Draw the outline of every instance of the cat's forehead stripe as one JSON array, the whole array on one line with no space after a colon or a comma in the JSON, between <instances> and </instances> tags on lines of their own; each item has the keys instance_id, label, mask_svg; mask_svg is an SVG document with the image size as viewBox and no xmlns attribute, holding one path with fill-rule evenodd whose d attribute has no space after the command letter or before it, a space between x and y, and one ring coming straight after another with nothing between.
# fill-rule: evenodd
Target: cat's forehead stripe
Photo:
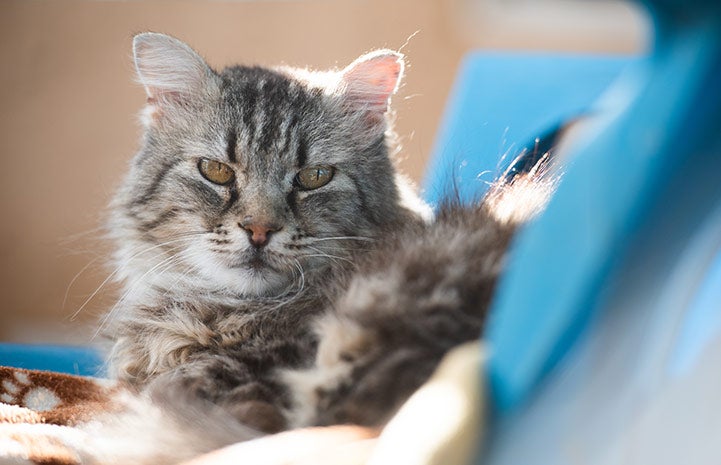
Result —
<instances>
[{"instance_id":1,"label":"cat's forehead stripe","mask_svg":"<svg viewBox=\"0 0 721 465\"><path fill-rule=\"evenodd\" d=\"M236 145L241 145L241 154L246 152L255 163L265 159L269 161L277 157L288 157L289 161L300 167L306 164L308 153L305 139L300 132L302 120L310 115L314 98L303 85L280 73L265 69L237 66L224 70L226 89L225 98L230 110L237 116L230 115L230 121L237 121ZM230 157L230 141L228 141L229 160L234 161ZM234 153L238 156L237 146Z\"/></svg>"},{"instance_id":2,"label":"cat's forehead stripe","mask_svg":"<svg viewBox=\"0 0 721 465\"><path fill-rule=\"evenodd\" d=\"M300 168L306 165L307 159L307 144L304 138L302 138L298 141L297 158L297 166Z\"/></svg>"},{"instance_id":3,"label":"cat's forehead stripe","mask_svg":"<svg viewBox=\"0 0 721 465\"><path fill-rule=\"evenodd\" d=\"M237 133L234 128L230 128L228 132L227 141L227 156L229 161L235 163L237 160L236 154L237 140Z\"/></svg>"}]
</instances>

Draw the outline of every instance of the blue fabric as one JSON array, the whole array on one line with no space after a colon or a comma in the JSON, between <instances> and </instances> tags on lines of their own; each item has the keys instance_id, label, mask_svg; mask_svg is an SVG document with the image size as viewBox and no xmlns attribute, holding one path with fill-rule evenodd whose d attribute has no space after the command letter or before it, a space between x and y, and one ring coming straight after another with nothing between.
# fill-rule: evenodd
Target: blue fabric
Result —
<instances>
[{"instance_id":1,"label":"blue fabric","mask_svg":"<svg viewBox=\"0 0 721 465\"><path fill-rule=\"evenodd\" d=\"M98 351L87 347L40 345L10 344L0 344L0 365L30 369L52 371L84 376L102 376L104 372L103 361Z\"/></svg>"}]
</instances>

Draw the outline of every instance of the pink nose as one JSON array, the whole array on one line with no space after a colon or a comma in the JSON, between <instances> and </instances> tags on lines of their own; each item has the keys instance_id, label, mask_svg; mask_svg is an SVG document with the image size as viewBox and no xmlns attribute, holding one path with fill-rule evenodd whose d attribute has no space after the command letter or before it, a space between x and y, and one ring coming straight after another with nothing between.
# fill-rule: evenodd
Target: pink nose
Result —
<instances>
[{"instance_id":1,"label":"pink nose","mask_svg":"<svg viewBox=\"0 0 721 465\"><path fill-rule=\"evenodd\" d=\"M252 221L240 223L238 225L248 233L251 244L256 247L264 247L268 242L272 234L281 228L271 224L259 222L257 223Z\"/></svg>"}]
</instances>

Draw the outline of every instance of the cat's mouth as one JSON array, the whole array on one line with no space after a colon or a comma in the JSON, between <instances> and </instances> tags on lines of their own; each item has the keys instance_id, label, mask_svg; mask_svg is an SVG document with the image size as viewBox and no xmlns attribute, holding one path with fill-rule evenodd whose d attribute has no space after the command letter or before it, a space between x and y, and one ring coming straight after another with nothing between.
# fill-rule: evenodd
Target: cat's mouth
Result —
<instances>
[{"instance_id":1,"label":"cat's mouth","mask_svg":"<svg viewBox=\"0 0 721 465\"><path fill-rule=\"evenodd\" d=\"M230 267L232 268L249 270L260 273L269 271L276 272L278 271L272 262L272 260L268 253L261 250L254 251L245 253L235 261L231 263Z\"/></svg>"},{"instance_id":2,"label":"cat's mouth","mask_svg":"<svg viewBox=\"0 0 721 465\"><path fill-rule=\"evenodd\" d=\"M260 270L270 266L269 265L268 263L262 256L258 255L254 255L247 263L247 266L252 269L256 270Z\"/></svg>"}]
</instances>

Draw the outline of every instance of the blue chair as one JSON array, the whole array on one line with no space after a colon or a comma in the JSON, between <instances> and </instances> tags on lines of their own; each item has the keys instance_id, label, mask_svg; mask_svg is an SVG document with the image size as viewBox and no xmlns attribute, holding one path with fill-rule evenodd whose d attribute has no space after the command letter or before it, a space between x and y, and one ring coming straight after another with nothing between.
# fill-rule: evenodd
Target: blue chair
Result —
<instances>
[{"instance_id":1,"label":"blue chair","mask_svg":"<svg viewBox=\"0 0 721 465\"><path fill-rule=\"evenodd\" d=\"M534 150L534 141L575 119L594 114L594 104L616 78L638 59L628 56L592 56L571 54L475 52L468 55L462 63L445 111L423 184L424 196L431 203L437 203L450 193L458 193L463 200L470 200L479 196L487 189L489 182L506 170L515 157L525 150Z\"/></svg>"},{"instance_id":2,"label":"blue chair","mask_svg":"<svg viewBox=\"0 0 721 465\"><path fill-rule=\"evenodd\" d=\"M553 80L554 59L547 56L549 71L520 56L515 75L500 66L515 58L474 54L466 61L449 106L426 187L428 199L435 200L447 189L436 177L451 178L466 199L484 188L475 173L504 171L494 160L553 126L590 110L604 115L594 137L578 147L546 212L519 235L512 251L508 272L501 282L485 337L492 352L487 371L493 412L487 442L478 463L499 464L538 463L714 463L721 453L718 393L721 389L721 234L721 4L715 1L647 0L656 27L652 53L634 63L597 62L607 79L584 86L601 74L579 77L570 63L559 81ZM566 81L585 88L581 96L555 83ZM596 104L595 97L618 75L618 79ZM579 73L593 65L579 61ZM524 98L529 85L535 99Z\"/></svg>"}]
</instances>

